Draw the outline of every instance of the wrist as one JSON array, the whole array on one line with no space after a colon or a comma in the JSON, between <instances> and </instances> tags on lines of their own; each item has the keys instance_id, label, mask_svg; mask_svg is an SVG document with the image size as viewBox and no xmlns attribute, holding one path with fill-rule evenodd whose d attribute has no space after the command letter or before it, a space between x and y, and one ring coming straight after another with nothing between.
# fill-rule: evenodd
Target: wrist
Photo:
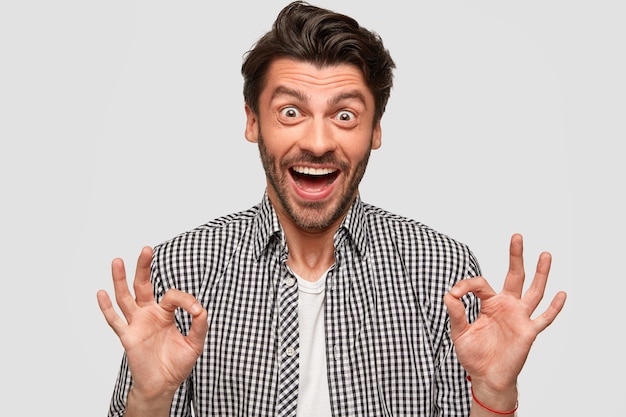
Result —
<instances>
[{"instance_id":1,"label":"wrist","mask_svg":"<svg viewBox=\"0 0 626 417\"><path fill-rule=\"evenodd\" d=\"M498 389L494 389L485 384L475 381L468 375L467 379L471 384L470 388L473 400L473 404L472 409L477 408L483 411L480 415L514 415L518 407L518 393L516 384Z\"/></svg>"},{"instance_id":2,"label":"wrist","mask_svg":"<svg viewBox=\"0 0 626 417\"><path fill-rule=\"evenodd\" d=\"M152 393L148 394L144 393L135 387L132 387L129 393L126 408L127 411L125 415L127 417L131 416L136 417L144 416L157 417L169 417L171 405L174 394L165 393L161 394Z\"/></svg>"}]
</instances>

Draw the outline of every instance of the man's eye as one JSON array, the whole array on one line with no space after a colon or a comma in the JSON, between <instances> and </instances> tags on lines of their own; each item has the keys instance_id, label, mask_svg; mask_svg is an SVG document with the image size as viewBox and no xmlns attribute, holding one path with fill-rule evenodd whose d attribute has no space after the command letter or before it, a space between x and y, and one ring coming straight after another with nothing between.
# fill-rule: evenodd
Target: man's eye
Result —
<instances>
[{"instance_id":1,"label":"man's eye","mask_svg":"<svg viewBox=\"0 0 626 417\"><path fill-rule=\"evenodd\" d=\"M294 118L300 116L300 113L298 109L294 107L287 107L281 110L281 115L288 118Z\"/></svg>"},{"instance_id":2,"label":"man's eye","mask_svg":"<svg viewBox=\"0 0 626 417\"><path fill-rule=\"evenodd\" d=\"M345 111L342 111L338 112L336 116L337 120L346 122L354 120L356 116L352 112L344 110Z\"/></svg>"}]
</instances>

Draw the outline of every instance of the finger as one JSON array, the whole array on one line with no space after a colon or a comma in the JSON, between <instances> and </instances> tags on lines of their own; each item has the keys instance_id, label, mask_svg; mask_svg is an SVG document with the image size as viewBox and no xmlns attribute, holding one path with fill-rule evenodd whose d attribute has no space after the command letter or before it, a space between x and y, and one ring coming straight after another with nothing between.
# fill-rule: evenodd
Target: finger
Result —
<instances>
[{"instance_id":1,"label":"finger","mask_svg":"<svg viewBox=\"0 0 626 417\"><path fill-rule=\"evenodd\" d=\"M565 292L561 291L556 294L548 308L545 312L532 321L535 325L538 334L539 333L546 329L555 319L561 311L565 303L567 296Z\"/></svg>"},{"instance_id":2,"label":"finger","mask_svg":"<svg viewBox=\"0 0 626 417\"><path fill-rule=\"evenodd\" d=\"M117 303L125 317L128 320L133 313L138 308L134 299L129 290L123 259L117 258L112 261L112 272L115 297Z\"/></svg>"},{"instance_id":3,"label":"finger","mask_svg":"<svg viewBox=\"0 0 626 417\"><path fill-rule=\"evenodd\" d=\"M457 282L450 291L450 294L455 298L459 299L471 292L483 300L490 298L496 294L493 289L483 277L474 277L472 278L464 279Z\"/></svg>"},{"instance_id":4,"label":"finger","mask_svg":"<svg viewBox=\"0 0 626 417\"><path fill-rule=\"evenodd\" d=\"M201 306L193 295L174 288L166 291L159 305L165 310L169 312L173 312L179 307L192 314L199 314L198 307L203 308ZM198 302L198 306L194 305Z\"/></svg>"},{"instance_id":5,"label":"finger","mask_svg":"<svg viewBox=\"0 0 626 417\"><path fill-rule=\"evenodd\" d=\"M182 308L192 316L192 326L187 336L189 341L195 348L198 352L202 350L207 331L208 331L207 312L194 296L176 289L170 289L165 294L160 303L161 308L173 313L178 307Z\"/></svg>"},{"instance_id":6,"label":"finger","mask_svg":"<svg viewBox=\"0 0 626 417\"><path fill-rule=\"evenodd\" d=\"M552 259L551 254L547 252L540 253L540 256L537 265L535 275L531 284L524 296L524 301L529 307L530 313L535 310L543 298L548 278Z\"/></svg>"},{"instance_id":7,"label":"finger","mask_svg":"<svg viewBox=\"0 0 626 417\"><path fill-rule=\"evenodd\" d=\"M104 290L100 290L97 294L97 298L99 307L103 314L108 324L119 337L123 331L126 327L127 323L118 315L113 306L109 296Z\"/></svg>"},{"instance_id":8,"label":"finger","mask_svg":"<svg viewBox=\"0 0 626 417\"><path fill-rule=\"evenodd\" d=\"M141 251L137 261L135 276L133 284L134 291L135 293L136 303L141 307L155 303L154 295L152 285L150 279L150 272L153 252L151 247L147 246L141 249Z\"/></svg>"},{"instance_id":9,"label":"finger","mask_svg":"<svg viewBox=\"0 0 626 417\"><path fill-rule=\"evenodd\" d=\"M456 340L469 326L467 319L464 303L460 299L471 292L483 300L487 299L495 295L494 291L483 277L474 277L462 280L456 283L444 297L444 302L446 305L450 319L450 330L452 340Z\"/></svg>"},{"instance_id":10,"label":"finger","mask_svg":"<svg viewBox=\"0 0 626 417\"><path fill-rule=\"evenodd\" d=\"M511 293L518 298L521 298L525 276L523 256L523 237L519 234L514 234L511 238L509 252L510 252L509 261L509 269L506 276L503 288L503 291Z\"/></svg>"}]
</instances>

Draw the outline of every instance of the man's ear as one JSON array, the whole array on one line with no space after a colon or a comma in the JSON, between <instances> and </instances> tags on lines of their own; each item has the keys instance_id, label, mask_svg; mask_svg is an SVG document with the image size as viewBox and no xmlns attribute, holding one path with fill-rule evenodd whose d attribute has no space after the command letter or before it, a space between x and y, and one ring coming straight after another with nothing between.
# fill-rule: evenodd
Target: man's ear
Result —
<instances>
[{"instance_id":1,"label":"man's ear","mask_svg":"<svg viewBox=\"0 0 626 417\"><path fill-rule=\"evenodd\" d=\"M258 118L255 112L250 108L248 104L245 104L246 121L245 134L246 139L250 142L254 143L258 142L259 131L259 127Z\"/></svg>"},{"instance_id":2,"label":"man's ear","mask_svg":"<svg viewBox=\"0 0 626 417\"><path fill-rule=\"evenodd\" d=\"M373 131L372 142L372 149L377 149L381 147L382 143L382 130L380 120L379 120L374 127Z\"/></svg>"}]
</instances>

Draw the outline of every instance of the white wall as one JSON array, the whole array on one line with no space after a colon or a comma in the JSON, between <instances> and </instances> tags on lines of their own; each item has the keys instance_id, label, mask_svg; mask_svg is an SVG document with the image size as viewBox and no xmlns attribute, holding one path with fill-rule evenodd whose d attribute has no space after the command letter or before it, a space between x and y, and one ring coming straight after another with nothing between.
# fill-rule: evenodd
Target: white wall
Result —
<instances>
[{"instance_id":1,"label":"white wall","mask_svg":"<svg viewBox=\"0 0 626 417\"><path fill-rule=\"evenodd\" d=\"M105 416L122 349L98 310L95 294L99 288L111 289L109 267L112 257L124 257L132 270L140 246L152 245L222 214L247 208L260 200L265 183L256 148L244 140L240 68L242 54L268 28L285 1L242 2L84 1L9 1L0 5L0 145L2 302L2 415ZM626 103L623 8L619 1L437 2L326 0L316 3L351 15L383 36L398 65L395 88L383 122L383 147L374 153L361 190L364 200L422 221L471 245L480 260L486 277L499 289L506 271L508 239L515 231L525 235L528 268L531 272L540 250L552 251L554 259L547 300L560 288L569 292L568 302L555 324L539 336L520 379L520 416L615 414L622 407L624 363L618 340L624 273L624 167L622 162Z\"/></svg>"}]
</instances>

